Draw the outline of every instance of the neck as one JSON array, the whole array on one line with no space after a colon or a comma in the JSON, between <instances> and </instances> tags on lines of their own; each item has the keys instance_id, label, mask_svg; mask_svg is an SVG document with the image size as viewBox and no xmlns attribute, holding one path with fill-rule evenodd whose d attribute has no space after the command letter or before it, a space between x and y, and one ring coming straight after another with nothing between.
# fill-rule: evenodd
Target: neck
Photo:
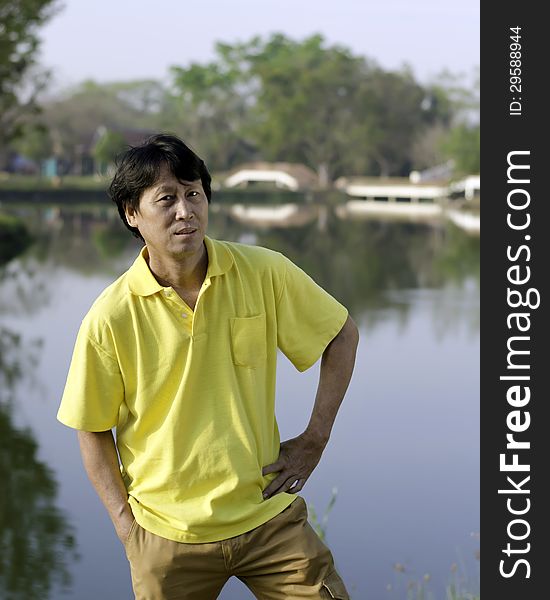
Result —
<instances>
[{"instance_id":1,"label":"neck","mask_svg":"<svg viewBox=\"0 0 550 600\"><path fill-rule=\"evenodd\" d=\"M148 254L147 262L151 271L161 286L167 287L171 286L175 289L189 289L200 288L205 278L208 265L208 257L204 241L201 247L201 251L188 256L168 258L164 257L160 259L154 255Z\"/></svg>"}]
</instances>

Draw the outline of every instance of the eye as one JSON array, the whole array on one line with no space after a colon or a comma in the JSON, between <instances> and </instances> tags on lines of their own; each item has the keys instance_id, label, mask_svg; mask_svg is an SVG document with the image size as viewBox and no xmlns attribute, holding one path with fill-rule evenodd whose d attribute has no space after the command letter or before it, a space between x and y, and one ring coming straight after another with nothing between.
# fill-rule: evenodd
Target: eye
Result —
<instances>
[{"instance_id":1,"label":"eye","mask_svg":"<svg viewBox=\"0 0 550 600\"><path fill-rule=\"evenodd\" d=\"M160 201L164 201L169 202L173 200L174 198L174 196L170 194L168 194L163 196L158 200Z\"/></svg>"}]
</instances>

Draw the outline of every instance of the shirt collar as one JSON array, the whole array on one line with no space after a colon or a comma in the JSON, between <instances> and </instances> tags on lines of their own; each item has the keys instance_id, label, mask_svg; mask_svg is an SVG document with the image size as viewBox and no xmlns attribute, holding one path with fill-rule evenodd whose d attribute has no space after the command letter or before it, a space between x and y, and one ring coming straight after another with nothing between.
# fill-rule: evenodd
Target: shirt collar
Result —
<instances>
[{"instance_id":1,"label":"shirt collar","mask_svg":"<svg viewBox=\"0 0 550 600\"><path fill-rule=\"evenodd\" d=\"M232 267L234 260L232 254L223 242L217 241L205 236L205 243L208 255L208 266L206 278L224 274L226 272Z\"/></svg>"},{"instance_id":2,"label":"shirt collar","mask_svg":"<svg viewBox=\"0 0 550 600\"><path fill-rule=\"evenodd\" d=\"M147 261L147 248L145 245L141 250L138 256L128 271L128 283L130 291L135 295L144 296L148 296L156 293L164 289L157 281L149 268ZM229 270L233 263L233 258L231 253L223 243L205 236L204 240L208 255L208 265L206 279L223 274Z\"/></svg>"}]
</instances>

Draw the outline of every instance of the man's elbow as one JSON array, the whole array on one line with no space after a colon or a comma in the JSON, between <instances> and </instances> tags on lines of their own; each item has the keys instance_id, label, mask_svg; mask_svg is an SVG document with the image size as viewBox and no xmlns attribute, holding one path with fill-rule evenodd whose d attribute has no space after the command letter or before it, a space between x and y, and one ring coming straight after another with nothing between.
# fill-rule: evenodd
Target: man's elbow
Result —
<instances>
[{"instance_id":1,"label":"man's elbow","mask_svg":"<svg viewBox=\"0 0 550 600\"><path fill-rule=\"evenodd\" d=\"M348 315L347 319L339 334L342 335L346 342L348 344L356 348L357 348L359 340L359 331L355 323L352 318Z\"/></svg>"},{"instance_id":2,"label":"man's elbow","mask_svg":"<svg viewBox=\"0 0 550 600\"><path fill-rule=\"evenodd\" d=\"M335 337L327 349L331 347L338 346L347 348L351 348L355 351L358 345L359 339L359 332L357 327L352 318L348 315L347 319L340 331Z\"/></svg>"}]
</instances>

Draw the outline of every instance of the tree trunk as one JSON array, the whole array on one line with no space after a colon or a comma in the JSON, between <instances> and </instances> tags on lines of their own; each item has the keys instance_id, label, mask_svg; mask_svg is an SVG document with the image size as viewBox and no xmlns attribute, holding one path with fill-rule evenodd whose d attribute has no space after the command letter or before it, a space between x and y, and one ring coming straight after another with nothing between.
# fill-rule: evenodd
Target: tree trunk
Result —
<instances>
[{"instance_id":1,"label":"tree trunk","mask_svg":"<svg viewBox=\"0 0 550 600\"><path fill-rule=\"evenodd\" d=\"M326 189L329 187L330 181L328 166L326 163L320 163L317 169L319 189Z\"/></svg>"}]
</instances>

